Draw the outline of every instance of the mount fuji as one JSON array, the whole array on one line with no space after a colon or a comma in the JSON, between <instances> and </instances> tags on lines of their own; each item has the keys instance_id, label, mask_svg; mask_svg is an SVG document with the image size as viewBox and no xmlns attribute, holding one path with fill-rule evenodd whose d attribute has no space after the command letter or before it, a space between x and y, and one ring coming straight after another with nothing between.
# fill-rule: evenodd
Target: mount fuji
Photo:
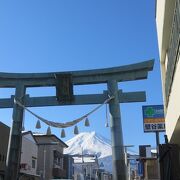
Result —
<instances>
[{"instance_id":1,"label":"mount fuji","mask_svg":"<svg viewBox=\"0 0 180 180\"><path fill-rule=\"evenodd\" d=\"M81 154L83 149L83 154L92 154L97 155L99 164L101 164L102 161L104 165L104 169L107 171L112 172L112 156L111 141L94 132L84 132L77 135L71 139L66 142L66 143L69 147L67 149L66 148L64 153L73 155L76 154Z\"/></svg>"}]
</instances>

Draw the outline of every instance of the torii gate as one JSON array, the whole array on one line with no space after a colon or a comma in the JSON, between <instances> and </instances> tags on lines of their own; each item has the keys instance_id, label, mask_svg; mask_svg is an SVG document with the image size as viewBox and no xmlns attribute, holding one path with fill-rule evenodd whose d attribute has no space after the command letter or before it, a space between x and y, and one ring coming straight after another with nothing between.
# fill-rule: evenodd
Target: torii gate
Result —
<instances>
[{"instance_id":1,"label":"torii gate","mask_svg":"<svg viewBox=\"0 0 180 180\"><path fill-rule=\"evenodd\" d=\"M7 165L7 169L5 179L8 180L17 180L19 171L21 151L21 136L22 124L24 109L14 102L14 98L26 107L58 106L65 105L75 105L96 104L100 104L106 100L109 96L113 96L109 103L109 109L111 117L110 123L112 146L113 172L113 180L126 180L126 170L124 154L123 138L119 103L136 102L142 102L146 101L146 96L144 91L140 92L132 92L124 93L120 90L118 90L118 82L146 79L149 71L153 70L154 60L148 60L140 63L117 67L93 70L71 71L65 72L43 73L0 73L0 88L15 88L15 95L8 98L0 99L0 108L13 108L13 121L11 130L6 163ZM73 85L98 84L100 83L107 83L108 90L101 94L73 95L72 91ZM33 87L44 87L46 86L56 86L57 92L57 96L41 97L30 97L26 93L26 88ZM62 92L59 88L63 88Z\"/></svg>"}]
</instances>

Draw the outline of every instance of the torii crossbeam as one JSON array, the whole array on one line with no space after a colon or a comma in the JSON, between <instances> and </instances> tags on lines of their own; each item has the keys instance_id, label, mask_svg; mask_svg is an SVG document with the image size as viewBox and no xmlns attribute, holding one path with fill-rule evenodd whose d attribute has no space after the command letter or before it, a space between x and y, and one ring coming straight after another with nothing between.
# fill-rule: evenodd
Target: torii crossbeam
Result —
<instances>
[{"instance_id":1,"label":"torii crossbeam","mask_svg":"<svg viewBox=\"0 0 180 180\"><path fill-rule=\"evenodd\" d=\"M113 172L113 180L126 180L126 168L125 164L124 153L123 138L119 103L136 102L142 102L146 100L146 96L144 91L140 92L135 92L123 93L122 90L118 90L118 82L138 80L147 78L148 72L152 70L154 64L154 60L148 60L140 63L117 67L102 69L93 70L73 71L64 72L42 73L0 73L0 88L15 88L15 94L9 98L0 99L0 108L13 108L13 121L10 136L7 159L7 169L5 179L8 180L17 180L19 171L20 158L21 154L21 138L22 122L24 110L23 108L14 103L14 98L19 100L18 101L22 104L27 107L57 106L66 105L100 104L110 96L115 97L109 101L109 108L111 116L111 125L110 123L112 146ZM109 91L105 91L101 94L73 95L73 99L69 101L57 101L57 96L41 97L31 97L26 94L26 89L30 87L40 87L57 86L57 81L56 77L67 74L71 76L72 86L76 85L95 84L106 83Z\"/></svg>"}]
</instances>

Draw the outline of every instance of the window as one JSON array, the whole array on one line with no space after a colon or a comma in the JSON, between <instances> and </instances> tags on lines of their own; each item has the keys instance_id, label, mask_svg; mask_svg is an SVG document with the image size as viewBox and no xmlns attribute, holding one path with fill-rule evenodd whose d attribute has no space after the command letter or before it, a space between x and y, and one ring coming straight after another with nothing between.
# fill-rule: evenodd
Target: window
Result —
<instances>
[{"instance_id":1,"label":"window","mask_svg":"<svg viewBox=\"0 0 180 180\"><path fill-rule=\"evenodd\" d=\"M63 168L63 158L60 158L60 164L62 170Z\"/></svg>"},{"instance_id":2,"label":"window","mask_svg":"<svg viewBox=\"0 0 180 180\"><path fill-rule=\"evenodd\" d=\"M36 160L34 159L32 159L32 168L36 169L35 168L36 164Z\"/></svg>"},{"instance_id":3,"label":"window","mask_svg":"<svg viewBox=\"0 0 180 180\"><path fill-rule=\"evenodd\" d=\"M60 169L63 169L63 157L62 153L61 153L56 150L54 150L54 165L59 166Z\"/></svg>"}]
</instances>

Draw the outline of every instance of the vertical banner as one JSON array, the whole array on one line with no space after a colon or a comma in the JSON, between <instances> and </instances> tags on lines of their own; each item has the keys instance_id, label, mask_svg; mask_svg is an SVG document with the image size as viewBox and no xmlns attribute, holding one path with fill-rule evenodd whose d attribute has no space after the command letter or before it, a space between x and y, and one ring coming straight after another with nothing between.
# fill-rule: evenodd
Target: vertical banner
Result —
<instances>
[{"instance_id":1,"label":"vertical banner","mask_svg":"<svg viewBox=\"0 0 180 180\"><path fill-rule=\"evenodd\" d=\"M147 106L142 106L143 116L143 122L144 132L160 132L165 131L165 125L164 110L164 106L162 105L149 105Z\"/></svg>"}]
</instances>

